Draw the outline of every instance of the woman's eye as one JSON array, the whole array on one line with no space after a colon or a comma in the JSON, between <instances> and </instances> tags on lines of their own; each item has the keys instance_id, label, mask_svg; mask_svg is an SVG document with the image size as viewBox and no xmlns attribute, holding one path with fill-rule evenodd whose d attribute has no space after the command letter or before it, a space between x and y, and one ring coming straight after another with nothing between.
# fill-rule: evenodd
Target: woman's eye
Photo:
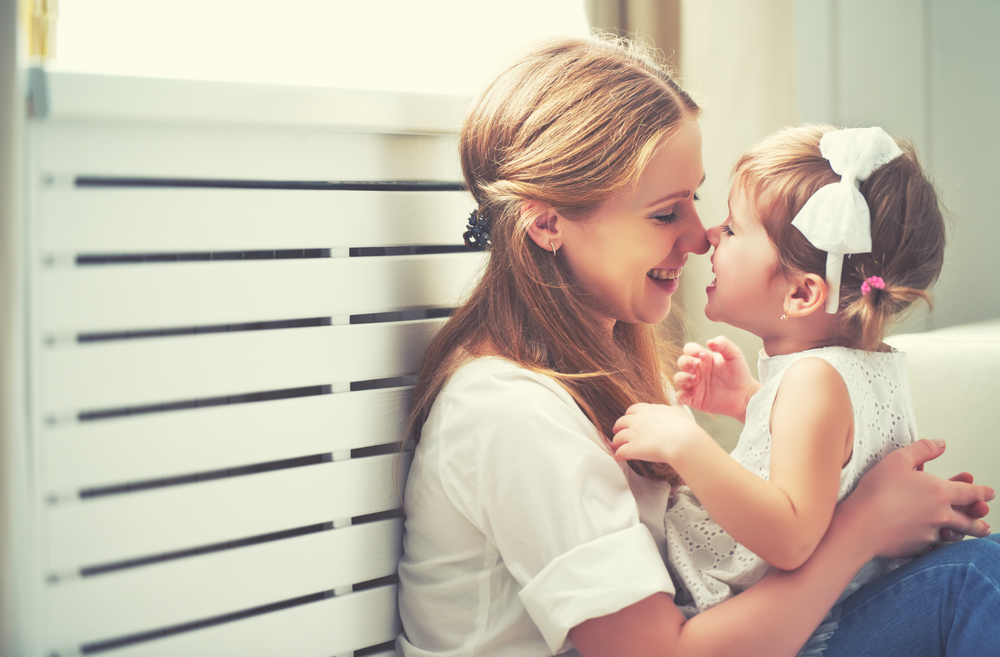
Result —
<instances>
[{"instance_id":1,"label":"woman's eye","mask_svg":"<svg viewBox=\"0 0 1000 657\"><path fill-rule=\"evenodd\" d=\"M678 219L677 214L672 212L668 214L660 215L655 216L654 219L659 222L665 224L670 224L674 222Z\"/></svg>"},{"instance_id":2,"label":"woman's eye","mask_svg":"<svg viewBox=\"0 0 1000 657\"><path fill-rule=\"evenodd\" d=\"M700 196L696 191L693 196L693 200L696 201L701 201Z\"/></svg>"}]
</instances>

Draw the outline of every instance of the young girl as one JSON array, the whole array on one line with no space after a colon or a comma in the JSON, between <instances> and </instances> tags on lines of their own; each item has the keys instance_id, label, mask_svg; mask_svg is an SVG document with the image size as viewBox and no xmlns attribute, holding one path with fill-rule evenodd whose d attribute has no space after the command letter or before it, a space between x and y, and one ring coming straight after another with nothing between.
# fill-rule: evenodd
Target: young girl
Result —
<instances>
[{"instance_id":1,"label":"young girl","mask_svg":"<svg viewBox=\"0 0 1000 657\"><path fill-rule=\"evenodd\" d=\"M697 345L686 345L675 380L679 402L713 413L725 413L746 423L731 458L679 407L645 404L633 405L614 427L616 458L658 461L671 464L687 483L675 493L665 515L669 562L680 589L675 600L688 618L755 584L772 566L790 571L805 562L825 534L837 504L852 491L863 474L888 453L917 439L904 356L881 342L887 323L926 293L942 271L945 226L934 189L922 171L910 146L897 143L880 128L838 130L831 126L808 126L781 130L753 147L736 163L726 222L709 230L715 279L707 288L706 316L755 333L764 341L759 364L760 383L754 380L740 351L722 337L708 343L711 353ZM855 578L852 589L877 577L887 564L871 562Z\"/></svg>"}]
</instances>

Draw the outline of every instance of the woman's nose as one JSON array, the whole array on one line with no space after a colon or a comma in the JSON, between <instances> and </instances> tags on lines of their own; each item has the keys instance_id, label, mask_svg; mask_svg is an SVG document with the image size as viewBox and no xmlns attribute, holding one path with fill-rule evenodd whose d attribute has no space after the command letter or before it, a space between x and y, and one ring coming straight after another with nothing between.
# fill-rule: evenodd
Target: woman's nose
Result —
<instances>
[{"instance_id":1,"label":"woman's nose","mask_svg":"<svg viewBox=\"0 0 1000 657\"><path fill-rule=\"evenodd\" d=\"M703 254L707 253L710 247L709 241L706 235L706 231L700 219L699 215L695 214L693 220L688 224L689 230L684 237L682 249L687 252L698 254Z\"/></svg>"},{"instance_id":2,"label":"woman's nose","mask_svg":"<svg viewBox=\"0 0 1000 657\"><path fill-rule=\"evenodd\" d=\"M713 247L717 247L719 244L722 231L722 225L718 225L711 228L709 228L706 232L708 240Z\"/></svg>"}]
</instances>

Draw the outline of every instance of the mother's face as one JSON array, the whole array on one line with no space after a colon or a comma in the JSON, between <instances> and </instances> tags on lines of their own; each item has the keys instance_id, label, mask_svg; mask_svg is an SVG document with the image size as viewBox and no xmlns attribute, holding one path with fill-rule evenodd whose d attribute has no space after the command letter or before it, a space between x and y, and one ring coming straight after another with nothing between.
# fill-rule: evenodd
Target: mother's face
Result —
<instances>
[{"instance_id":1,"label":"mother's face","mask_svg":"<svg viewBox=\"0 0 1000 657\"><path fill-rule=\"evenodd\" d=\"M656 323L663 320L669 312L671 297L677 289L680 272L690 253L705 254L709 247L704 228L694 204L697 190L704 178L700 128L695 120L686 120L650 161L642 173L636 188L610 198L600 205L591 218L577 222L562 221L560 226L562 239L559 255L564 257L574 276L594 298L611 326L614 321Z\"/></svg>"}]
</instances>

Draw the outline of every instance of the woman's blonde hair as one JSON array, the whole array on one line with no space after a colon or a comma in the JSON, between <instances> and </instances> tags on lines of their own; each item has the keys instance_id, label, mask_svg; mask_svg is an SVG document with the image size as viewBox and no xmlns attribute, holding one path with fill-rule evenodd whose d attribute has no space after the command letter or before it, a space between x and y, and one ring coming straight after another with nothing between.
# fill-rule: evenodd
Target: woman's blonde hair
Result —
<instances>
[{"instance_id":1,"label":"woman's blonde hair","mask_svg":"<svg viewBox=\"0 0 1000 657\"><path fill-rule=\"evenodd\" d=\"M560 257L538 247L529 237L523 205L531 200L550 205L571 221L590 218L603 201L634 186L651 157L683 120L696 118L700 109L666 69L636 45L620 39L559 40L537 48L500 75L474 103L461 132L460 157L465 181L481 212L490 222L490 255L484 273L467 302L454 313L429 346L417 385L407 434L416 440L433 402L449 377L469 357L496 355L552 378L568 391L595 426L608 438L614 423L631 404L641 401L667 403L656 335L653 326L616 322L610 345L601 318ZM635 461L631 467L643 476L677 483L677 475L669 466Z\"/></svg>"},{"instance_id":2,"label":"woman's blonde hair","mask_svg":"<svg viewBox=\"0 0 1000 657\"><path fill-rule=\"evenodd\" d=\"M867 351L880 348L887 326L917 300L932 301L926 290L938 280L944 261L946 226L936 190L920 166L913 146L897 139L903 154L875 170L860 188L870 209L872 251L844 258L838 312L837 339L845 344L856 344ZM821 135L837 128L826 123L784 128L763 139L742 155L734 167L734 183L743 190L777 250L781 273L802 272L825 276L826 253L815 247L791 223L807 200L821 187L841 180L820 152ZM873 275L882 278L886 287L863 294L862 284Z\"/></svg>"}]
</instances>

